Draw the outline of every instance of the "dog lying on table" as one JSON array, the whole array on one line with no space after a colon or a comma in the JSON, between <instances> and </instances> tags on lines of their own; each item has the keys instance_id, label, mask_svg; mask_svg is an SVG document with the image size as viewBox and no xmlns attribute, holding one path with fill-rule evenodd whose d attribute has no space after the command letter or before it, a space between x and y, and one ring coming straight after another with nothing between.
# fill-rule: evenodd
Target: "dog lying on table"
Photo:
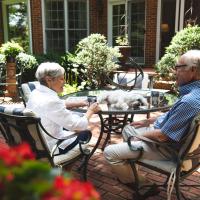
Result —
<instances>
[{"instance_id":1,"label":"dog lying on table","mask_svg":"<svg viewBox=\"0 0 200 200\"><path fill-rule=\"evenodd\" d=\"M119 90L115 90L113 91L106 91L100 94L97 98L97 102L100 103L106 103L112 107L110 108L115 108L123 110L128 110L126 109L137 107L141 105L143 106L147 106L148 105L147 100L145 97L140 94L138 94L134 91L127 91Z\"/></svg>"}]
</instances>

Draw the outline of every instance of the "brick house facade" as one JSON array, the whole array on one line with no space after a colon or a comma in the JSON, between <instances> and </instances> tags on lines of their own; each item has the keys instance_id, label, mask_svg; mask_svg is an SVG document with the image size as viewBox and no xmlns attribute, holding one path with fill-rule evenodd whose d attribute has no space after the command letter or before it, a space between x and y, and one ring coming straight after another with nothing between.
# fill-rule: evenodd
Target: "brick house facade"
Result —
<instances>
[{"instance_id":1,"label":"brick house facade","mask_svg":"<svg viewBox=\"0 0 200 200\"><path fill-rule=\"evenodd\" d=\"M172 30L170 38L168 40L172 37L175 32L183 28L184 24L184 17L183 13L187 10L190 5L191 0L185 0L184 9L183 5L183 1L177 0L133 0L132 1L126 0L80 0L80 2L86 2L87 4L88 25L87 30L87 36L91 33L99 33L103 34L108 37L108 40L111 46L113 38L112 34L113 32L111 24L113 25L112 17L110 14L110 8L114 14L114 6L118 9L124 8L125 12L131 11L127 15L131 15L130 19L134 21L134 17L141 16L141 13L134 15L133 8L134 10L137 5L139 9L142 6L137 4L142 2L144 6L143 8L144 20L144 34L143 38L144 42L142 49L143 64L148 67L153 67L161 55L160 45L162 36L161 26L160 25L167 22L161 20L165 18L168 20L172 20L175 16L177 19L173 29L168 30ZM29 13L30 19L29 25L30 33L31 49L33 54L39 54L46 53L46 50L48 50L48 40L46 38L45 25L43 24L46 19L44 16L45 8L45 2L50 2L43 0L26 0L25 2L29 5L30 9ZM5 34L7 34L4 30L5 26L3 18L3 12L0 12L0 44L4 43L6 40ZM172 8L174 8L174 14L172 18L168 19L166 15L162 17L162 11L165 7L165 5L172 5ZM64 15L69 21L70 16L67 15L70 10L64 9ZM63 47L67 52L68 41L66 40ZM0 0L0 10L2 10L2 5L5 0ZM66 6L66 2L69 0L58 1L63 2L63 6ZM67 30L65 26L63 26L64 29L63 34ZM67 36L70 41L70 31ZM192 3L200 4L197 0ZM179 13L177 7L181 8ZM56 2L56 0L51 0L52 2ZM66 39L66 35L62 37ZM135 41L135 37L131 39ZM49 31L50 36L53 37ZM131 34L134 32L130 32L130 36ZM169 42L165 44L166 46ZM130 27L132 26L130 23ZM20 1L24 0L17 0Z\"/></svg>"}]
</instances>

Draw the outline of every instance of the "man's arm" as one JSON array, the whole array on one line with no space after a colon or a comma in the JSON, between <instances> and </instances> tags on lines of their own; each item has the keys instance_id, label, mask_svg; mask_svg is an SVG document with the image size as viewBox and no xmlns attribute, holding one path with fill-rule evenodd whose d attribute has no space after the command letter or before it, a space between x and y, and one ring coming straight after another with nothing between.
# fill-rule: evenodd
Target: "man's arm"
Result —
<instances>
[{"instance_id":1,"label":"man's arm","mask_svg":"<svg viewBox=\"0 0 200 200\"><path fill-rule=\"evenodd\" d=\"M150 118L138 121L135 121L130 124L130 125L136 127L134 128L148 127L149 125L154 123L157 118L158 117L152 117Z\"/></svg>"},{"instance_id":2,"label":"man's arm","mask_svg":"<svg viewBox=\"0 0 200 200\"><path fill-rule=\"evenodd\" d=\"M151 131L148 131L142 134L142 136L143 136L150 139L160 142L164 142L169 141L169 139L166 135L162 133L160 129L155 129Z\"/></svg>"}]
</instances>

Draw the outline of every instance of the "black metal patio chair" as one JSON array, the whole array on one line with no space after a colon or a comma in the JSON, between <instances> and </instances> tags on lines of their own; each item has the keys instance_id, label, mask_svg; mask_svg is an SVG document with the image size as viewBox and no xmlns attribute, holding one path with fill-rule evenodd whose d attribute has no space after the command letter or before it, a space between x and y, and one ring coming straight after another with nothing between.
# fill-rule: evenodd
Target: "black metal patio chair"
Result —
<instances>
[{"instance_id":1,"label":"black metal patio chair","mask_svg":"<svg viewBox=\"0 0 200 200\"><path fill-rule=\"evenodd\" d=\"M131 144L131 140L135 137L146 142L157 146L158 151L162 153L169 153L174 156L174 160L161 160L163 161L143 159L142 160L143 148L137 149L139 152L138 158L134 160L132 159L128 160L132 168L135 179L135 183L133 184L133 188L135 192L133 198L139 200L144 199L149 196L148 195L152 188L149 189L146 194L141 195L141 190L145 187L151 187L149 186L141 186L138 176L138 171L136 168L136 164L160 173L166 176L166 181L162 184L157 186L167 188L167 199L170 200L173 189L175 188L176 194L178 200L187 199L182 190L181 192L182 187L200 187L200 184L192 185L186 183L185 179L194 172L200 167L200 113L194 119L191 124L190 129L184 138L180 141L180 145L169 143L160 143L146 138L141 136L132 136L128 138L127 142L131 150L136 150Z\"/></svg>"},{"instance_id":2,"label":"black metal patio chair","mask_svg":"<svg viewBox=\"0 0 200 200\"><path fill-rule=\"evenodd\" d=\"M80 141L78 145L77 145L71 150L65 154L58 154L58 145L64 140L72 138L77 136L77 133L72 134L72 135L62 139L59 139L51 135L51 133L47 132L43 126L42 126L40 118L36 117L34 113L30 110L22 108L16 108L0 106L0 131L4 137L7 144L11 146L19 144L25 141L29 143L33 151L36 155L36 158L39 159L48 161L53 167L58 167L62 168L72 164L74 162L81 158L82 158L82 162L79 168L82 172L83 180L87 180L87 165L89 160L90 150L88 149L89 145L89 140L85 142ZM58 141L57 142L52 151L50 151L47 144L45 138L45 134L52 138Z\"/></svg>"}]
</instances>

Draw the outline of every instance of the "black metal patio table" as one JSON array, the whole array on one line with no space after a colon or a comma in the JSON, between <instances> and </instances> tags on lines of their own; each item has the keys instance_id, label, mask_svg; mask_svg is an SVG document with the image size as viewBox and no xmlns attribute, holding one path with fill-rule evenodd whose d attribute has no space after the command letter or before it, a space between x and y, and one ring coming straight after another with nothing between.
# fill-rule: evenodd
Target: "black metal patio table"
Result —
<instances>
[{"instance_id":1,"label":"black metal patio table","mask_svg":"<svg viewBox=\"0 0 200 200\"><path fill-rule=\"evenodd\" d=\"M102 110L98 113L97 113L100 119L101 126L100 131L100 133L97 141L91 153L91 155L93 154L99 145L101 141L104 132L105 133L107 134L106 138L102 147L102 151L103 150L110 139L110 135L113 133L115 134L119 134L123 128L127 123L130 115L132 116L136 114L147 114L147 117L149 117L150 113L160 111L165 111L169 109L170 107L165 97L167 91L165 90L147 89L145 90L134 90L136 94L141 94L147 98L148 98L149 105L147 106L140 106L135 108L131 108L126 110L121 110L114 108L106 104L100 104L100 106ZM93 97L98 97L102 92L109 91L107 90L86 90L77 92L62 97L62 99L70 98L71 100L82 99L89 100L87 99L92 100ZM87 107L81 107L74 110L77 112L85 113L87 111ZM156 100L157 102L154 101Z\"/></svg>"}]
</instances>

